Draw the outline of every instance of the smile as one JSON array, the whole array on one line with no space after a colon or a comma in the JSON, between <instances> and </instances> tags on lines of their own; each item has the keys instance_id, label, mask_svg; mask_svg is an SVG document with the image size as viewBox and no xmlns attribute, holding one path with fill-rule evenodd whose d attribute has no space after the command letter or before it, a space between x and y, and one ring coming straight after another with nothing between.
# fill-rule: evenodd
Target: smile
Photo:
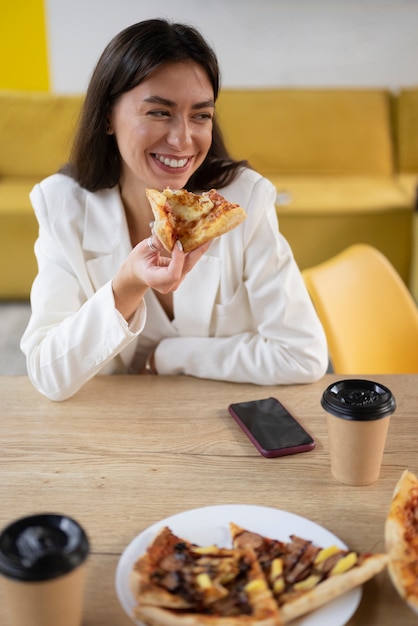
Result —
<instances>
[{"instance_id":1,"label":"smile","mask_svg":"<svg viewBox=\"0 0 418 626\"><path fill-rule=\"evenodd\" d=\"M162 163L167 166L175 169L184 167L187 163L189 159L188 158L178 159L179 160L161 156L157 154L153 154L155 158Z\"/></svg>"}]
</instances>

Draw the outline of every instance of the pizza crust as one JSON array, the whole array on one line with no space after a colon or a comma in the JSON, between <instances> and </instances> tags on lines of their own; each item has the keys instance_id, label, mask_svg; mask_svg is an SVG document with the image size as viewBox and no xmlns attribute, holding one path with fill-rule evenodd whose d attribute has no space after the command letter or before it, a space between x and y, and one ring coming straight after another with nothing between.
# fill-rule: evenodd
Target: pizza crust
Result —
<instances>
[{"instance_id":1,"label":"pizza crust","mask_svg":"<svg viewBox=\"0 0 418 626\"><path fill-rule=\"evenodd\" d=\"M238 621L236 617L221 617L213 615L196 614L184 612L181 613L152 606L140 606L135 609L135 617L139 619L149 626L237 626L238 623L243 626L280 626L282 622L278 621L274 616L257 619L255 616L239 616Z\"/></svg>"},{"instance_id":2,"label":"pizza crust","mask_svg":"<svg viewBox=\"0 0 418 626\"><path fill-rule=\"evenodd\" d=\"M389 558L388 569L391 580L397 591L413 610L418 613L418 536L415 537L415 547L405 540L405 531L407 527L407 508L413 491L418 493L418 478L408 470L404 470L395 488L385 526L385 540L386 548Z\"/></svg>"},{"instance_id":3,"label":"pizza crust","mask_svg":"<svg viewBox=\"0 0 418 626\"><path fill-rule=\"evenodd\" d=\"M386 554L377 554L370 557L360 565L353 568L345 573L333 576L323 581L314 588L303 595L281 606L281 615L285 624L312 611L326 604L339 597L348 591L361 585L384 569L388 562L388 558Z\"/></svg>"},{"instance_id":4,"label":"pizza crust","mask_svg":"<svg viewBox=\"0 0 418 626\"><path fill-rule=\"evenodd\" d=\"M244 209L239 206L228 201L214 190L209 191L199 195L185 190L173 190L167 188L161 192L155 189L146 189L146 194L155 218L154 231L167 251L171 252L177 240L181 242L184 251L189 252L209 241L231 230L240 224L247 217Z\"/></svg>"}]
</instances>

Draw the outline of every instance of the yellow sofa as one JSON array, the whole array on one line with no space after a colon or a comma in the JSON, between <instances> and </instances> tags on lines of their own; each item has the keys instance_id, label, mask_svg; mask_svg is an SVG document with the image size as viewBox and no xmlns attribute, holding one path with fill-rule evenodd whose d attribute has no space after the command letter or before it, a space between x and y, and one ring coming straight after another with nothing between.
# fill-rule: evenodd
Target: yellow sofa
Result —
<instances>
[{"instance_id":1,"label":"yellow sofa","mask_svg":"<svg viewBox=\"0 0 418 626\"><path fill-rule=\"evenodd\" d=\"M34 242L37 235L37 224L29 200L29 193L33 186L42 179L58 170L67 159L73 131L80 109L82 100L82 96L61 96L44 93L29 93L17 91L0 91L0 265L2 269L0 275L0 299L24 299L28 298L32 282L36 272L36 263L33 251Z\"/></svg>"},{"instance_id":2,"label":"yellow sofa","mask_svg":"<svg viewBox=\"0 0 418 626\"><path fill-rule=\"evenodd\" d=\"M395 119L395 143L398 177L401 185L408 196L411 205L418 209L418 87L402 89L394 97ZM418 212L414 211L414 242L411 269L410 288L418 303Z\"/></svg>"},{"instance_id":3,"label":"yellow sofa","mask_svg":"<svg viewBox=\"0 0 418 626\"><path fill-rule=\"evenodd\" d=\"M297 261L302 269L326 260L352 243L363 242L372 244L386 254L405 280L409 283L412 248L412 208L410 200L396 175L392 94L388 90L368 89L294 89L234 90L223 90L218 105L218 111L226 142L234 156L249 159L250 163L274 182L278 190L277 209L281 230L291 244Z\"/></svg>"},{"instance_id":4,"label":"yellow sofa","mask_svg":"<svg viewBox=\"0 0 418 626\"><path fill-rule=\"evenodd\" d=\"M224 89L219 99L217 111L227 144L234 156L248 159L253 166L271 179L277 187L277 209L281 229L291 244L301 269L314 265L332 256L353 242L370 243L385 253L407 283L411 280L413 199L400 175L399 163L418 163L400 155L410 155L409 148L398 140L399 129L408 124L400 121L397 95L386 90L368 89ZM35 183L57 170L67 159L73 131L81 106L82 96L66 96L43 93L10 92L0 91L0 259L3 269L0 275L0 299L27 298L36 269L33 246L37 233L37 226L29 200L29 192Z\"/></svg>"},{"instance_id":5,"label":"yellow sofa","mask_svg":"<svg viewBox=\"0 0 418 626\"><path fill-rule=\"evenodd\" d=\"M395 119L395 147L397 164L397 168L399 179L409 198L412 204L416 205L417 195L418 173L418 88L411 88L407 89L401 89L394 99Z\"/></svg>"}]
</instances>

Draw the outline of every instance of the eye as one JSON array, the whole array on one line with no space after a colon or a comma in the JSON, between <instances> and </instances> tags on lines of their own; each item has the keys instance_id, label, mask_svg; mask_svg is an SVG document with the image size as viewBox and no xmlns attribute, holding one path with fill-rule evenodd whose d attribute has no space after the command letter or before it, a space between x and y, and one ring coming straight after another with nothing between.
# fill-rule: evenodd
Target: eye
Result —
<instances>
[{"instance_id":1,"label":"eye","mask_svg":"<svg viewBox=\"0 0 418 626\"><path fill-rule=\"evenodd\" d=\"M199 112L198 114L194 116L195 118L196 119L200 121L211 121L213 118L213 114L210 112Z\"/></svg>"},{"instance_id":2,"label":"eye","mask_svg":"<svg viewBox=\"0 0 418 626\"><path fill-rule=\"evenodd\" d=\"M152 110L148 111L147 115L157 117L168 117L170 116L170 112L166 110L156 109L154 110Z\"/></svg>"}]
</instances>

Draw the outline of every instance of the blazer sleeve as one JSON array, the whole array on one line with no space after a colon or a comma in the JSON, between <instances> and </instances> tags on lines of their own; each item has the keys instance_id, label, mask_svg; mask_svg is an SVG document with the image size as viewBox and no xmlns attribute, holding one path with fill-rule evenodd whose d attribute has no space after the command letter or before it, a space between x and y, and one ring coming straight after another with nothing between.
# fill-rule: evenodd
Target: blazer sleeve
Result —
<instances>
[{"instance_id":1,"label":"blazer sleeve","mask_svg":"<svg viewBox=\"0 0 418 626\"><path fill-rule=\"evenodd\" d=\"M52 400L63 400L73 395L86 382L98 373L114 373L118 365L117 355L133 342L144 326L146 314L145 303L141 305L129 326L115 307L111 279L107 281L96 290L89 279L79 235L78 220L68 220L58 228L54 227L55 213L50 205L54 204L49 196L47 201L41 185L37 185L31 194L31 198L39 225L39 235L35 245L35 252L38 264L38 273L34 281L31 292L32 314L21 341L21 349L25 353L28 375L36 389Z\"/></svg>"},{"instance_id":2,"label":"blazer sleeve","mask_svg":"<svg viewBox=\"0 0 418 626\"><path fill-rule=\"evenodd\" d=\"M161 374L186 374L206 378L237 382L251 382L262 385L305 383L313 382L323 376L328 366L328 351L324 331L315 311L288 243L279 231L275 207L276 191L272 184L260 176L258 182L254 184L246 205L248 216L241 231L243 239L235 247L243 256L243 281L247 292L249 324L248 331L235 333L233 318L230 323L230 332L221 336L168 338L160 342L155 353L156 370ZM233 263L234 250L230 249L221 253L221 261L225 266ZM228 239L221 238L223 246ZM234 236L238 236L238 228Z\"/></svg>"}]
</instances>

